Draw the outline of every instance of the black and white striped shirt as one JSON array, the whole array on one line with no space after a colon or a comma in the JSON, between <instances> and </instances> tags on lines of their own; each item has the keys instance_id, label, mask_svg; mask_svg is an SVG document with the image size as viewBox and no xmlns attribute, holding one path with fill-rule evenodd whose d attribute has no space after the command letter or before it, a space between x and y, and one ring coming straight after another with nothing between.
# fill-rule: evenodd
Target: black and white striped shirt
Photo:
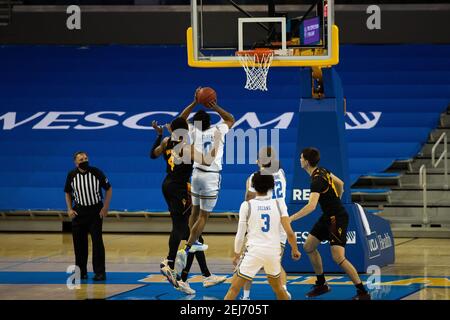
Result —
<instances>
[{"instance_id":1,"label":"black and white striped shirt","mask_svg":"<svg viewBox=\"0 0 450 320\"><path fill-rule=\"evenodd\" d=\"M108 180L102 171L94 167L88 167L88 169L83 173L76 168L68 173L64 190L66 193L70 193L75 204L83 207L96 205L102 202L103 195L101 189L108 190L111 186Z\"/></svg>"}]
</instances>

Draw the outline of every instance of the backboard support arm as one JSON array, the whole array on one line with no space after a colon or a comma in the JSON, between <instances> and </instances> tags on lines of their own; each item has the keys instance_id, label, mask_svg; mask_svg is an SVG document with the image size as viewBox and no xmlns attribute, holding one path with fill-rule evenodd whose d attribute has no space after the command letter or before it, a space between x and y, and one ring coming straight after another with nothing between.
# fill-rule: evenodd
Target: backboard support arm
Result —
<instances>
[{"instance_id":1,"label":"backboard support arm","mask_svg":"<svg viewBox=\"0 0 450 320\"><path fill-rule=\"evenodd\" d=\"M250 18L254 18L254 16L253 16L249 13L243 9L237 4L232 0L227 0L232 6L245 15ZM258 25L268 32L270 31L270 28L265 25L261 23L257 23ZM271 2L273 2L272 0Z\"/></svg>"}]
</instances>

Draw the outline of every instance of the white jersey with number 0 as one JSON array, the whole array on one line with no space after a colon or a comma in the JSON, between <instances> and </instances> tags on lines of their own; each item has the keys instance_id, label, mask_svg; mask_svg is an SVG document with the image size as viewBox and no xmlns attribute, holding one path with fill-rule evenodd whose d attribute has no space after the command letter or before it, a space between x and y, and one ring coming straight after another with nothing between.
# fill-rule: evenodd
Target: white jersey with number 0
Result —
<instances>
[{"instance_id":1,"label":"white jersey with number 0","mask_svg":"<svg viewBox=\"0 0 450 320\"><path fill-rule=\"evenodd\" d=\"M221 133L221 142L219 145L218 151L215 158L213 162L210 166L203 165L195 161L192 167L201 169L207 171L211 171L220 172L222 169L222 161L224 150L224 143L225 141L224 136L228 133L229 129L228 125L224 123L215 125L204 131L199 130L192 125L189 125L190 137L191 141L194 145L197 150L205 154L214 146L214 135L216 130L219 130Z\"/></svg>"}]
</instances>

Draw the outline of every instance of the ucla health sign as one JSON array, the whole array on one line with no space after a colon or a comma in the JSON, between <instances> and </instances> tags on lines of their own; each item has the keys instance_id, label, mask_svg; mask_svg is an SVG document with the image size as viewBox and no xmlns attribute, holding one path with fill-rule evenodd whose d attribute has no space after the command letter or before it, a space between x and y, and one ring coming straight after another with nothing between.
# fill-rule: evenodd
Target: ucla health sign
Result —
<instances>
[{"instance_id":1,"label":"ucla health sign","mask_svg":"<svg viewBox=\"0 0 450 320\"><path fill-rule=\"evenodd\" d=\"M369 249L369 259L374 259L380 257L383 251L393 247L393 243L391 235L387 232L381 235L379 235L374 230L367 238L368 245Z\"/></svg>"}]
</instances>

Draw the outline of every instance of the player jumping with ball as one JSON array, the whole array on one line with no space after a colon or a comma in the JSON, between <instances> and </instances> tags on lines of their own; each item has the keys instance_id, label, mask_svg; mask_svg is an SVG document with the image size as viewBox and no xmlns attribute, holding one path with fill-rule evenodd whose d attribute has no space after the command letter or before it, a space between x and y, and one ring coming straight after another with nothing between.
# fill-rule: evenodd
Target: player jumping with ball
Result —
<instances>
[{"instance_id":1,"label":"player jumping with ball","mask_svg":"<svg viewBox=\"0 0 450 320\"><path fill-rule=\"evenodd\" d=\"M209 114L203 110L199 110L193 117L194 125L190 125L190 132L193 145L199 150L206 152L215 144L215 133L218 129L221 134L221 139L216 156L212 164L208 166L203 165L194 159L193 171L191 184L192 206L192 213L193 217L198 217L190 230L190 236L184 248L178 251L175 263L175 270L180 273L185 267L188 253L207 250L207 246L197 241L203 231L210 214L215 207L220 189L220 185L224 142L224 137L235 122L233 115L223 109L213 100L206 103L206 107L215 111L219 114L224 122L211 127ZM181 113L180 117L187 119L194 106L190 105Z\"/></svg>"}]
</instances>

